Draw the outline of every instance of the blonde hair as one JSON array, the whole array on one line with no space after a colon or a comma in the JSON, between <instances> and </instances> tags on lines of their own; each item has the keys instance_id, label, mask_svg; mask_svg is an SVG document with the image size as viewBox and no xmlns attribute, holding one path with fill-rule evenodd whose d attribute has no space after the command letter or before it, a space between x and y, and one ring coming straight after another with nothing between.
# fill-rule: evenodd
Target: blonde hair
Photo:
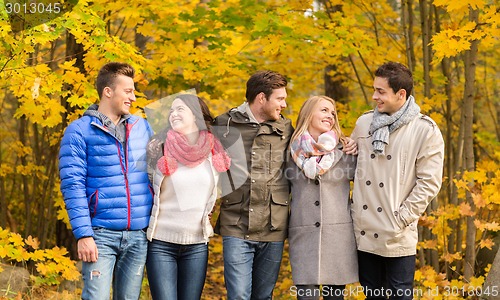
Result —
<instances>
[{"instance_id":1,"label":"blonde hair","mask_svg":"<svg viewBox=\"0 0 500 300\"><path fill-rule=\"evenodd\" d=\"M298 137L302 135L308 128L311 122L313 113L315 108L319 105L320 101L325 100L333 104L335 114L333 118L334 122L332 130L336 133L339 138L340 142L344 145L346 144L346 138L341 129L338 120L338 115L336 107L336 102L332 98L322 95L317 96L313 96L304 102L299 112L297 120L296 128L292 136L291 141L293 141Z\"/></svg>"}]
</instances>

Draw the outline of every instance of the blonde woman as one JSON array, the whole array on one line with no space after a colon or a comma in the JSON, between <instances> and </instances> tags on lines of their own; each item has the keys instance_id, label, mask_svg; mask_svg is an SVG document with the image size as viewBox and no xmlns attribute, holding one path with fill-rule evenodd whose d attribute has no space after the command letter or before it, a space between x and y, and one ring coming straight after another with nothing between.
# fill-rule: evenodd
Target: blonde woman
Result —
<instances>
[{"instance_id":1,"label":"blonde woman","mask_svg":"<svg viewBox=\"0 0 500 300\"><path fill-rule=\"evenodd\" d=\"M356 157L343 152L350 142L342 132L338 121L335 100L325 96L313 96L304 103L300 110L297 122L297 127L292 137L290 146L291 158L287 170L287 175L292 185L291 191L292 197L289 227L289 250L293 281L296 286L295 293L298 299L317 299L321 296L325 299L343 299L345 285L359 281L355 239L350 211L350 182L353 178L356 166Z\"/></svg>"}]
</instances>

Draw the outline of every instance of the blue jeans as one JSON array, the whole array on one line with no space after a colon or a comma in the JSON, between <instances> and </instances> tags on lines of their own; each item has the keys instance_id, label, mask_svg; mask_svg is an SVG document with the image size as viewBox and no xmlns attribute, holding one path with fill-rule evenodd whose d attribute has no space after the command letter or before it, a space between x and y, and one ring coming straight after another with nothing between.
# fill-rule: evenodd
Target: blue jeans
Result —
<instances>
[{"instance_id":1,"label":"blue jeans","mask_svg":"<svg viewBox=\"0 0 500 300\"><path fill-rule=\"evenodd\" d=\"M147 261L146 265L151 294L153 299L164 300L200 300L205 281L207 268L208 256L208 244L204 243L188 245L183 245L154 240L149 244Z\"/></svg>"},{"instance_id":2,"label":"blue jeans","mask_svg":"<svg viewBox=\"0 0 500 300\"><path fill-rule=\"evenodd\" d=\"M109 299L111 286L113 287L113 299L131 299L138 300L140 295L148 246L145 232L141 230L133 231L115 231L102 228L94 228L94 239L98 249L98 259L96 263L83 262L82 267L82 273L84 284L81 298L94 300Z\"/></svg>"},{"instance_id":3,"label":"blue jeans","mask_svg":"<svg viewBox=\"0 0 500 300\"><path fill-rule=\"evenodd\" d=\"M363 287L366 299L386 299L387 295L391 299L409 300L413 299L413 287L416 259L415 255L400 257L385 257L361 251L358 251L359 277L361 286Z\"/></svg>"},{"instance_id":4,"label":"blue jeans","mask_svg":"<svg viewBox=\"0 0 500 300\"><path fill-rule=\"evenodd\" d=\"M273 290L278 277L282 257L284 242L263 242L251 241L224 235L223 240L224 272L224 276L228 300L265 299L272 299Z\"/></svg>"}]
</instances>

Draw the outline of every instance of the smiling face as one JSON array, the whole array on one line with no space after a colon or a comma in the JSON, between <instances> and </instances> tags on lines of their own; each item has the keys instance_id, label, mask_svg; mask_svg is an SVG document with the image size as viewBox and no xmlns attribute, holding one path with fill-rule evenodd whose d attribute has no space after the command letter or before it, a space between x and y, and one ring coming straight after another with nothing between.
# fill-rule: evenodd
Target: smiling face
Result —
<instances>
[{"instance_id":1,"label":"smiling face","mask_svg":"<svg viewBox=\"0 0 500 300\"><path fill-rule=\"evenodd\" d=\"M258 103L259 107L257 111L254 115L259 122L270 121L275 121L280 119L280 115L282 110L287 107L286 101L287 93L285 87L281 88L275 89L274 88L272 93L267 100L264 93L260 93L257 97L258 99L251 104L253 105Z\"/></svg>"},{"instance_id":2,"label":"smiling face","mask_svg":"<svg viewBox=\"0 0 500 300\"><path fill-rule=\"evenodd\" d=\"M317 103L312 112L311 116L311 120L307 130L312 137L317 141L318 137L322 134L328 131L332 130L335 120L335 116L336 112L333 104L329 101L323 99Z\"/></svg>"},{"instance_id":3,"label":"smiling face","mask_svg":"<svg viewBox=\"0 0 500 300\"><path fill-rule=\"evenodd\" d=\"M123 115L126 115L130 113L130 108L132 104L136 99L134 92L135 91L133 78L122 75L118 75L114 81L113 87L105 87L103 91L103 95L107 101L104 105L105 105L109 108L109 112L112 116L107 116L113 119L119 118Z\"/></svg>"},{"instance_id":4,"label":"smiling face","mask_svg":"<svg viewBox=\"0 0 500 300\"><path fill-rule=\"evenodd\" d=\"M379 77L375 77L373 85L374 91L372 98L376 102L377 106L377 110L381 113L385 113L391 115L398 111L404 104L406 100L406 92L403 88L398 91L394 93L393 89L389 85L387 78Z\"/></svg>"},{"instance_id":5,"label":"smiling face","mask_svg":"<svg viewBox=\"0 0 500 300\"><path fill-rule=\"evenodd\" d=\"M183 100L178 98L173 101L170 111L169 120L172 129L177 132L185 135L199 131L199 130L196 124L196 120L195 116L189 107L185 104Z\"/></svg>"}]
</instances>

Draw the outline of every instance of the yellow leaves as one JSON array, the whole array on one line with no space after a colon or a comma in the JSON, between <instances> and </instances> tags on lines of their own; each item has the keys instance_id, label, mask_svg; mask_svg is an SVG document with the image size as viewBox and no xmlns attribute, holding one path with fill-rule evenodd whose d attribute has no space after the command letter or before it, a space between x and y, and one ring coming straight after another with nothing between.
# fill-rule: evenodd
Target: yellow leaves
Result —
<instances>
[{"instance_id":1,"label":"yellow leaves","mask_svg":"<svg viewBox=\"0 0 500 300\"><path fill-rule=\"evenodd\" d=\"M281 36L274 34L272 34L258 40L258 43L262 46L262 50L264 54L269 55L275 55L279 52L281 47L284 46L284 41L281 37Z\"/></svg>"},{"instance_id":2,"label":"yellow leaves","mask_svg":"<svg viewBox=\"0 0 500 300\"><path fill-rule=\"evenodd\" d=\"M471 34L465 30L443 30L432 37L433 50L435 51L435 56L440 60L445 57L451 57L455 56L464 51L470 49L471 44L469 39Z\"/></svg>"},{"instance_id":3,"label":"yellow leaves","mask_svg":"<svg viewBox=\"0 0 500 300\"><path fill-rule=\"evenodd\" d=\"M481 194L472 193L472 197L476 208L481 208L486 206L487 202L483 197Z\"/></svg>"},{"instance_id":4,"label":"yellow leaves","mask_svg":"<svg viewBox=\"0 0 500 300\"><path fill-rule=\"evenodd\" d=\"M45 259L45 251L41 250L36 250L32 253L31 258L32 260L37 261L44 261Z\"/></svg>"},{"instance_id":5,"label":"yellow leaves","mask_svg":"<svg viewBox=\"0 0 500 300\"><path fill-rule=\"evenodd\" d=\"M469 287L473 287L475 288L479 287L479 288L483 286L485 279L485 277L484 276L481 276L477 277L472 277L469 281Z\"/></svg>"},{"instance_id":6,"label":"yellow leaves","mask_svg":"<svg viewBox=\"0 0 500 300\"><path fill-rule=\"evenodd\" d=\"M0 165L0 177L5 177L11 174L12 174L14 169L9 165L5 164L1 164L3 165Z\"/></svg>"},{"instance_id":7,"label":"yellow leaves","mask_svg":"<svg viewBox=\"0 0 500 300\"><path fill-rule=\"evenodd\" d=\"M437 296L439 289L445 287L448 283L445 278L446 274L435 272L431 266L425 266L416 270L414 279L415 281L415 287L419 292L426 300L431 293L431 291L433 296ZM435 297L431 298L435 300Z\"/></svg>"},{"instance_id":8,"label":"yellow leaves","mask_svg":"<svg viewBox=\"0 0 500 300\"><path fill-rule=\"evenodd\" d=\"M474 223L477 229L481 231L491 231L495 232L500 230L500 225L497 221L487 222L476 219L475 221L474 219Z\"/></svg>"},{"instance_id":9,"label":"yellow leaves","mask_svg":"<svg viewBox=\"0 0 500 300\"><path fill-rule=\"evenodd\" d=\"M494 245L495 244L493 240L489 238L488 238L481 240L479 243L480 248L486 248L490 250L492 250L492 248Z\"/></svg>"},{"instance_id":10,"label":"yellow leaves","mask_svg":"<svg viewBox=\"0 0 500 300\"><path fill-rule=\"evenodd\" d=\"M39 248L39 244L40 244L37 238L33 238L30 234L25 240L26 245L30 246L35 250L37 250Z\"/></svg>"},{"instance_id":11,"label":"yellow leaves","mask_svg":"<svg viewBox=\"0 0 500 300\"><path fill-rule=\"evenodd\" d=\"M457 260L461 260L462 258L462 254L458 252L456 253L452 253L454 254L449 253L445 253L442 258L443 258L445 262L451 263Z\"/></svg>"},{"instance_id":12,"label":"yellow leaves","mask_svg":"<svg viewBox=\"0 0 500 300\"><path fill-rule=\"evenodd\" d=\"M9 236L8 240L12 245L17 247L19 246L23 246L25 245L23 239L20 234L16 233L11 233L10 238Z\"/></svg>"},{"instance_id":13,"label":"yellow leaves","mask_svg":"<svg viewBox=\"0 0 500 300\"><path fill-rule=\"evenodd\" d=\"M473 9L481 9L485 7L486 3L484 0L466 0L462 1L450 0L433 0L433 4L437 6L441 6L446 8L448 12L452 13L458 10L464 10L469 8L470 7Z\"/></svg>"},{"instance_id":14,"label":"yellow leaves","mask_svg":"<svg viewBox=\"0 0 500 300\"><path fill-rule=\"evenodd\" d=\"M6 257L9 253L8 248L9 248L8 246L0 245L0 258L2 258L2 259Z\"/></svg>"},{"instance_id":15,"label":"yellow leaves","mask_svg":"<svg viewBox=\"0 0 500 300\"><path fill-rule=\"evenodd\" d=\"M463 1L441 0L434 0L435 6L441 6L445 7L452 17L448 24L446 22L443 30L433 35L432 40L433 49L435 52L434 63L439 62L446 57L453 57L461 54L465 51L470 49L471 41L480 41L480 47L486 51L498 44L498 39L493 38L498 35L498 22L500 15L495 10L494 5L487 5L485 0L467 0ZM481 10L479 22L469 22L469 15L470 11L476 9Z\"/></svg>"},{"instance_id":16,"label":"yellow leaves","mask_svg":"<svg viewBox=\"0 0 500 300\"><path fill-rule=\"evenodd\" d=\"M34 276L36 284L59 284L63 279L68 280L74 280L78 279L80 275L74 261L69 258L67 250L64 248L55 247L51 249L39 249L39 241L31 236L23 239L20 234L9 232L0 228L0 258L5 262L13 261L22 262L31 262L35 263L37 271L42 275Z\"/></svg>"},{"instance_id":17,"label":"yellow leaves","mask_svg":"<svg viewBox=\"0 0 500 300\"><path fill-rule=\"evenodd\" d=\"M437 240L426 240L422 242L419 242L418 245L421 249L437 249L438 244Z\"/></svg>"},{"instance_id":18,"label":"yellow leaves","mask_svg":"<svg viewBox=\"0 0 500 300\"><path fill-rule=\"evenodd\" d=\"M459 210L461 215L464 216L474 216L475 214L472 210L470 205L468 203L462 202L459 206Z\"/></svg>"}]
</instances>

